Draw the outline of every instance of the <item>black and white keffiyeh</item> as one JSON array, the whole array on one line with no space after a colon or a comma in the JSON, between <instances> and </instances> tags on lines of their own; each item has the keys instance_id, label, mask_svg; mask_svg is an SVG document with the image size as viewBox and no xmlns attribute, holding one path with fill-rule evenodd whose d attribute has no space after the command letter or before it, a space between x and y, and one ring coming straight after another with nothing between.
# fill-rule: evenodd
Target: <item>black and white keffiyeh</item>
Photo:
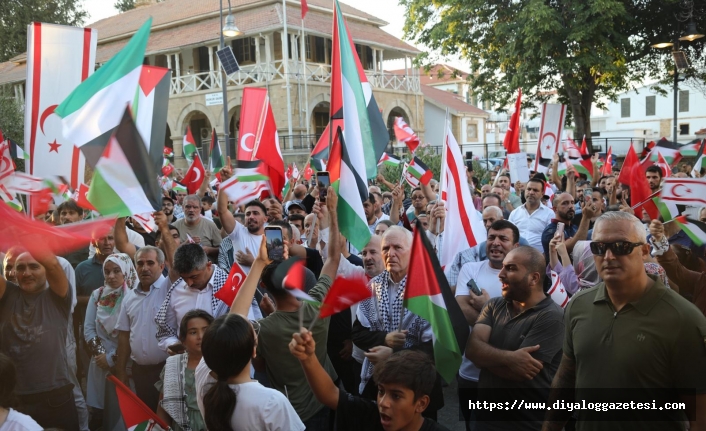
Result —
<instances>
[{"instance_id":1,"label":"black and white keffiyeh","mask_svg":"<svg viewBox=\"0 0 706 431\"><path fill-rule=\"evenodd\" d=\"M172 294L176 288L187 288L182 278L180 278L171 285L161 306L155 318L155 322L157 325L157 331L156 338L159 340L171 337L177 337L178 327L172 327L166 319L167 312L171 304ZM227 280L228 274L216 265L211 265L214 269L214 273L212 277L213 281L213 285L211 301L211 310L207 310L214 318L219 316L218 310L228 306L214 295L220 290Z\"/></svg>"},{"instance_id":2,"label":"black and white keffiyeh","mask_svg":"<svg viewBox=\"0 0 706 431\"><path fill-rule=\"evenodd\" d=\"M183 431L191 431L186 400L185 385L185 371L187 367L188 357L188 353L168 357L165 364L163 386L163 397L160 402L162 407L176 423L180 426Z\"/></svg>"},{"instance_id":3,"label":"black and white keffiyeh","mask_svg":"<svg viewBox=\"0 0 706 431\"><path fill-rule=\"evenodd\" d=\"M369 285L373 294L371 298L362 301L359 305L359 309L367 320L371 331L382 331L389 332L396 331L401 328L408 331L404 347L406 349L422 344L424 335L428 332L426 339L431 337L431 327L428 322L415 314L404 308L404 295L407 277L402 278L394 298L390 298L389 287L392 282L388 271L384 271L369 281ZM361 382L359 389L361 393L372 376L374 368L373 364L366 358L363 363ZM402 318L402 325L399 324Z\"/></svg>"}]
</instances>

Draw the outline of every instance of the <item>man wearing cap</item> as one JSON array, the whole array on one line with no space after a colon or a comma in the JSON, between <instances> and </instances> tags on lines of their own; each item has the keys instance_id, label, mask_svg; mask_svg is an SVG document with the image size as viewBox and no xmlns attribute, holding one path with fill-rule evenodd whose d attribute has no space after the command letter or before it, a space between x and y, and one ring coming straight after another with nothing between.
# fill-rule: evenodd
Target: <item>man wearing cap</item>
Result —
<instances>
[{"instance_id":1,"label":"man wearing cap","mask_svg":"<svg viewBox=\"0 0 706 431\"><path fill-rule=\"evenodd\" d=\"M285 209L286 213L288 217L294 214L299 214L305 217L307 214L306 208L302 201L297 199L298 200L293 200L287 203Z\"/></svg>"}]
</instances>

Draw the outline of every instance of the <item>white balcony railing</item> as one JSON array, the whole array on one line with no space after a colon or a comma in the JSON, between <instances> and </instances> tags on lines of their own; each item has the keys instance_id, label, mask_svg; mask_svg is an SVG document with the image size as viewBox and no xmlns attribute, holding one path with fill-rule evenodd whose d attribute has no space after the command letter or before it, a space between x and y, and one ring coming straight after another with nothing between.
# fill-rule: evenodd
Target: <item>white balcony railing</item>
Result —
<instances>
[{"instance_id":1,"label":"white balcony railing","mask_svg":"<svg viewBox=\"0 0 706 431\"><path fill-rule=\"evenodd\" d=\"M241 70L229 76L227 82L228 86L241 86L252 84L262 83L285 79L285 62L280 60L269 64L261 63L254 65L242 66ZM200 91L221 90L221 76L219 71L209 71L196 74L189 74L171 78L170 95L176 95ZM366 71L366 75L371 85L376 88L382 88L408 92L420 92L420 79L415 76L403 76L370 71ZM296 83L305 78L309 82L318 82L325 83L330 82L331 74L331 66L326 64L308 63L302 68L302 62L290 61L290 82Z\"/></svg>"}]
</instances>

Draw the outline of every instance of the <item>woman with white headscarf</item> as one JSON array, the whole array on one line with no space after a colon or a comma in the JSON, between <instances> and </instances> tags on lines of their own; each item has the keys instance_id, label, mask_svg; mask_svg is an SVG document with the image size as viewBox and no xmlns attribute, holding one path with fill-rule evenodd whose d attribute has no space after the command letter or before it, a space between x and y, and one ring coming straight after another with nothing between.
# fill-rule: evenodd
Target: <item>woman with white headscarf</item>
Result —
<instances>
[{"instance_id":1,"label":"woman with white headscarf","mask_svg":"<svg viewBox=\"0 0 706 431\"><path fill-rule=\"evenodd\" d=\"M123 253L109 255L103 263L103 269L105 280L105 285L93 291L88 302L84 325L85 339L92 357L87 374L87 404L94 409L102 410L104 405L104 392L105 380L108 373L115 365L118 342L118 334L117 325L122 302L128 289L136 288L139 282L135 268L129 256ZM93 417L101 417L100 412L94 412Z\"/></svg>"}]
</instances>

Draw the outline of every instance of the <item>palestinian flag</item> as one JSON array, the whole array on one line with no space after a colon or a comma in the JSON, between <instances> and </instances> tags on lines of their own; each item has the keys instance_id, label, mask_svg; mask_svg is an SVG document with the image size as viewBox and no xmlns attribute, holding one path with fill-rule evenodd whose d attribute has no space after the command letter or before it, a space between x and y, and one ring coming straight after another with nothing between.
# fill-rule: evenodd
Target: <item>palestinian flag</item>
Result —
<instances>
[{"instance_id":1,"label":"palestinian flag","mask_svg":"<svg viewBox=\"0 0 706 431\"><path fill-rule=\"evenodd\" d=\"M404 162L403 169L403 177L404 179L411 188L415 188L420 187L420 183L418 179L411 174L409 170L409 164L405 163Z\"/></svg>"},{"instance_id":2,"label":"palestinian flag","mask_svg":"<svg viewBox=\"0 0 706 431\"><path fill-rule=\"evenodd\" d=\"M225 159L221 152L220 146L216 131L214 128L212 132L212 136L209 153L210 152L209 170L212 172L219 172L225 165Z\"/></svg>"},{"instance_id":3,"label":"palestinian flag","mask_svg":"<svg viewBox=\"0 0 706 431\"><path fill-rule=\"evenodd\" d=\"M174 181L172 186L172 190L173 190L177 193L187 193L187 187L184 185L178 182Z\"/></svg>"},{"instance_id":4,"label":"palestinian flag","mask_svg":"<svg viewBox=\"0 0 706 431\"><path fill-rule=\"evenodd\" d=\"M418 180L422 185L427 185L433 177L433 172L422 160L415 156L408 166L408 172Z\"/></svg>"},{"instance_id":5,"label":"palestinian flag","mask_svg":"<svg viewBox=\"0 0 706 431\"><path fill-rule=\"evenodd\" d=\"M341 232L357 250L362 250L371 238L362 203L368 198L367 179L377 177L377 162L384 149L376 153L375 126L371 122L371 117L382 119L376 105L374 116L368 112L369 102L374 101L371 90L359 61L337 0L334 0L331 94L331 118L342 118L343 128L337 127L329 161L329 169L332 184L339 197L338 204L338 219ZM385 146L389 137L385 128Z\"/></svg>"},{"instance_id":6,"label":"palestinian flag","mask_svg":"<svg viewBox=\"0 0 706 431\"><path fill-rule=\"evenodd\" d=\"M157 181L158 175L153 166L141 137L130 114L130 110L126 108L122 120L97 163L91 185L87 195L88 200L102 215L116 215L125 217L161 209L161 192Z\"/></svg>"},{"instance_id":7,"label":"palestinian flag","mask_svg":"<svg viewBox=\"0 0 706 431\"><path fill-rule=\"evenodd\" d=\"M126 386L118 379L115 376L109 375L106 382L106 395L105 404L106 412L104 420L105 424L104 429L113 430L140 431L164 431L170 429L168 425L161 420L157 415Z\"/></svg>"},{"instance_id":8,"label":"palestinian flag","mask_svg":"<svg viewBox=\"0 0 706 431\"><path fill-rule=\"evenodd\" d=\"M364 170L356 172L362 175L363 181L377 177L377 163L389 142L389 133L373 94L372 89L360 61L352 38L343 17L338 0L334 0L331 95L330 110L332 119L343 119L344 124L343 129L345 141L350 145L362 148L360 153L354 152L355 158L364 161ZM332 132L336 132L337 126L334 122Z\"/></svg>"},{"instance_id":9,"label":"palestinian flag","mask_svg":"<svg viewBox=\"0 0 706 431\"><path fill-rule=\"evenodd\" d=\"M435 363L438 372L447 382L451 382L460 368L462 357L461 346L465 346L469 333L469 327L444 275L435 253L420 222L417 221L412 247L407 276L407 281L404 294L404 308L431 323Z\"/></svg>"},{"instance_id":10,"label":"palestinian flag","mask_svg":"<svg viewBox=\"0 0 706 431\"><path fill-rule=\"evenodd\" d=\"M329 158L329 136L330 132L329 128L333 122L334 127L343 123L339 120L334 120L327 125L316 145L312 150L310 156L310 166L314 172L326 171L326 163Z\"/></svg>"},{"instance_id":11,"label":"palestinian flag","mask_svg":"<svg viewBox=\"0 0 706 431\"><path fill-rule=\"evenodd\" d=\"M378 163L378 166L383 165L393 167L397 166L401 163L401 159L399 157L392 154L389 154L385 152L382 156Z\"/></svg>"},{"instance_id":12,"label":"palestinian flag","mask_svg":"<svg viewBox=\"0 0 706 431\"><path fill-rule=\"evenodd\" d=\"M654 197L653 201L656 205L662 219L665 222L672 220L678 217L680 213L676 203L670 202L665 202L658 198L660 197Z\"/></svg>"},{"instance_id":13,"label":"palestinian flag","mask_svg":"<svg viewBox=\"0 0 706 431\"><path fill-rule=\"evenodd\" d=\"M123 118L123 111L125 107L134 103L138 97L138 88L152 21L150 17L133 36L122 50L78 86L54 111L62 120L64 138L81 148L95 140L104 142L108 140L114 128L120 124ZM98 144L99 151L103 148L103 144ZM85 154L87 149L82 148Z\"/></svg>"},{"instance_id":14,"label":"palestinian flag","mask_svg":"<svg viewBox=\"0 0 706 431\"><path fill-rule=\"evenodd\" d=\"M687 236L693 241L695 245L700 246L706 244L706 223L690 219L684 216L679 216L675 218L676 221Z\"/></svg>"},{"instance_id":15,"label":"palestinian flag","mask_svg":"<svg viewBox=\"0 0 706 431\"><path fill-rule=\"evenodd\" d=\"M194 155L197 151L197 147L196 147L194 139L189 126L187 126L187 129L183 139L183 153L185 158L191 163L193 160Z\"/></svg>"},{"instance_id":16,"label":"palestinian flag","mask_svg":"<svg viewBox=\"0 0 706 431\"><path fill-rule=\"evenodd\" d=\"M691 172L691 176L695 178L700 177L702 176L701 171L706 168L706 155L702 154L698 159L694 165L694 166Z\"/></svg>"},{"instance_id":17,"label":"palestinian flag","mask_svg":"<svg viewBox=\"0 0 706 431\"><path fill-rule=\"evenodd\" d=\"M8 138L7 141L9 144L10 154L13 159L18 159L29 160L29 154L22 149L16 142Z\"/></svg>"},{"instance_id":18,"label":"palestinian flag","mask_svg":"<svg viewBox=\"0 0 706 431\"><path fill-rule=\"evenodd\" d=\"M679 148L679 152L682 157L698 157L703 154L702 145L706 144L706 139L702 139L702 141L688 144L684 145Z\"/></svg>"},{"instance_id":19,"label":"palestinian flag","mask_svg":"<svg viewBox=\"0 0 706 431\"><path fill-rule=\"evenodd\" d=\"M237 162L237 166L235 170L235 177L237 177L239 182L264 181L269 181L268 171L268 167L262 162L258 160L254 160L249 162L241 160Z\"/></svg>"},{"instance_id":20,"label":"palestinian flag","mask_svg":"<svg viewBox=\"0 0 706 431\"><path fill-rule=\"evenodd\" d=\"M169 97L171 81L171 71L167 68L144 65L142 69L136 96L131 106L132 114L139 132L144 141L152 162L156 169L160 168L164 156L166 128Z\"/></svg>"},{"instance_id":21,"label":"palestinian flag","mask_svg":"<svg viewBox=\"0 0 706 431\"><path fill-rule=\"evenodd\" d=\"M660 141L658 141L652 150L649 158L653 161L658 161L659 159L658 155L662 155L669 165L673 165L679 162L682 157L682 155L680 151L682 147L681 147L676 143L669 141L663 137Z\"/></svg>"}]
</instances>

